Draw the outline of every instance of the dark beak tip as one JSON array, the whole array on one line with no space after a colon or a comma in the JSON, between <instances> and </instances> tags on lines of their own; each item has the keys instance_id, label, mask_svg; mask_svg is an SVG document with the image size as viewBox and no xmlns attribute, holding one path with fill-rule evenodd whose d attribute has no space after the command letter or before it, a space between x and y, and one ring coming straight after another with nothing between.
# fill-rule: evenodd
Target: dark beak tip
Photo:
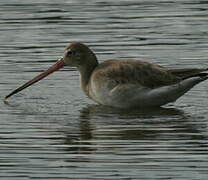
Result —
<instances>
[{"instance_id":1,"label":"dark beak tip","mask_svg":"<svg viewBox=\"0 0 208 180\"><path fill-rule=\"evenodd\" d=\"M32 85L33 84L34 84L47 76L55 71L56 71L61 68L64 67L65 63L64 64L63 58L60 58L56 63L51 66L45 71L35 77L18 88L13 91L5 97L4 102L7 102L7 99L13 95Z\"/></svg>"},{"instance_id":2,"label":"dark beak tip","mask_svg":"<svg viewBox=\"0 0 208 180\"><path fill-rule=\"evenodd\" d=\"M5 103L3 104L8 104L8 100L7 96L6 96L3 101Z\"/></svg>"}]
</instances>

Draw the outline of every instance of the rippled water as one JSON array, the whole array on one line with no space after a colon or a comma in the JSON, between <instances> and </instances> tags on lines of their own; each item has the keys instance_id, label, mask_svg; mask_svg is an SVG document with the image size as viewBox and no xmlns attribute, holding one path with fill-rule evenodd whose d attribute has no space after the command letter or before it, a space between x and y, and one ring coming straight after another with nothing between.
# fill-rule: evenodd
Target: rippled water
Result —
<instances>
[{"instance_id":1,"label":"rippled water","mask_svg":"<svg viewBox=\"0 0 208 180\"><path fill-rule=\"evenodd\" d=\"M195 180L208 179L208 81L197 86L175 103L159 109L142 111L121 111L96 105L83 94L79 87L79 74L74 68L65 68L11 98L9 104L0 103L0 178L4 180L12 179L16 180L33 179L152 179L191 179ZM73 41L82 41L91 47L96 53L100 61L112 58L136 58L154 62L170 67L208 67L208 1L187 0L163 1L122 0L114 1L90 0L86 1L76 0L35 0L0 0L0 95L2 99L12 90L25 82L57 60L62 55L64 47Z\"/></svg>"}]
</instances>

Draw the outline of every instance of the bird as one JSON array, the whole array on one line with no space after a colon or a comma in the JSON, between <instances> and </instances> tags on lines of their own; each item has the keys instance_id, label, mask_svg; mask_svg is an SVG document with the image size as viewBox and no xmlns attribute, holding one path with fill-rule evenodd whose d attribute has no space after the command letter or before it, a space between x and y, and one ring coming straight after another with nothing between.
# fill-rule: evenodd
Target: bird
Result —
<instances>
[{"instance_id":1,"label":"bird","mask_svg":"<svg viewBox=\"0 0 208 180\"><path fill-rule=\"evenodd\" d=\"M55 71L66 66L76 67L80 74L81 89L83 90L84 94L97 103L106 106L123 109L134 108L140 108L159 107L169 103L174 102L197 84L208 79L208 68L170 68L146 61L133 59L112 59L99 63L95 53L86 45L80 42L73 42L65 48L63 55L56 63L43 72L13 91L5 97L5 102L11 96L19 92L44 78Z\"/></svg>"}]
</instances>

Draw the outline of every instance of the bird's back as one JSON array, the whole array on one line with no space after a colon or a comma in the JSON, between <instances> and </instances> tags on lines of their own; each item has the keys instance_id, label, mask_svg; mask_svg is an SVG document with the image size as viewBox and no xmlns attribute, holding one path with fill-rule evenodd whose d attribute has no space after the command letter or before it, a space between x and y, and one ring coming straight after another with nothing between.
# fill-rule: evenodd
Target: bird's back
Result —
<instances>
[{"instance_id":1,"label":"bird's back","mask_svg":"<svg viewBox=\"0 0 208 180\"><path fill-rule=\"evenodd\" d=\"M170 72L165 68L161 66L151 63L138 60L122 60L112 59L114 60L109 60L99 64L99 65L94 71L92 75L92 77L95 81L99 80L106 81L112 81L116 84L138 84L138 85L150 88L154 88L172 84L177 82L180 81L180 77L175 76L175 75Z\"/></svg>"}]
</instances>

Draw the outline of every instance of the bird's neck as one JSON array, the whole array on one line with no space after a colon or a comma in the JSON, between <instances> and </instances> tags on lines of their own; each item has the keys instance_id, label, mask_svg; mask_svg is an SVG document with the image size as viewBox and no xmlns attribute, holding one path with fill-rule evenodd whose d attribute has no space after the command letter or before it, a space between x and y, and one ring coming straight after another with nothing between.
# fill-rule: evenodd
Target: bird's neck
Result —
<instances>
[{"instance_id":1,"label":"bird's neck","mask_svg":"<svg viewBox=\"0 0 208 180\"><path fill-rule=\"evenodd\" d=\"M92 74L94 70L98 65L98 62L96 58L95 57L94 61L89 61L92 62L88 64L80 67L81 68L78 68L80 73L81 79L81 87L84 92L88 97L89 95L89 82Z\"/></svg>"}]
</instances>

